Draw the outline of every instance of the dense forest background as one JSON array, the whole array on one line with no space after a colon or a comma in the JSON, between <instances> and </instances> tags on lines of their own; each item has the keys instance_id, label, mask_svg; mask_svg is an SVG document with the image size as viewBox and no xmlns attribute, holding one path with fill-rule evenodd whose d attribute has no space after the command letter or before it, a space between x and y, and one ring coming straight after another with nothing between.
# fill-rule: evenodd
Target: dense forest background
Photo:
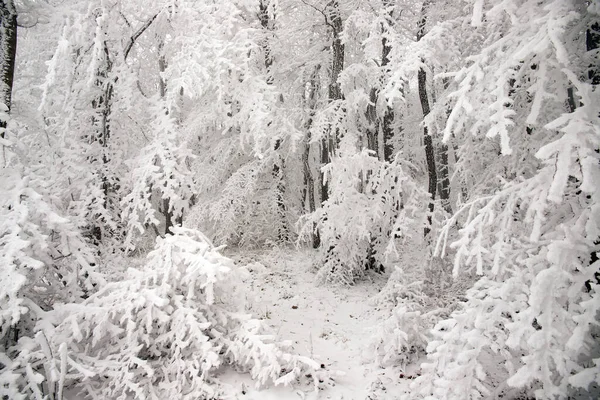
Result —
<instances>
[{"instance_id":1,"label":"dense forest background","mask_svg":"<svg viewBox=\"0 0 600 400\"><path fill-rule=\"evenodd\" d=\"M238 294L245 288L236 264L222 253L222 244L238 250L273 247L308 247L316 250L315 286L352 285L378 273L390 277L375 301L390 310L371 346L377 364L389 368L425 360L408 399L526 398L553 399L584 393L599 381L600 239L600 3L596 0L86 0L0 0L0 396L11 399L61 399L74 388L90 398L177 399L221 398L220 373L227 366L248 372L261 385L299 384L320 368L317 362L288 348L258 320L242 313Z\"/></svg>"}]
</instances>

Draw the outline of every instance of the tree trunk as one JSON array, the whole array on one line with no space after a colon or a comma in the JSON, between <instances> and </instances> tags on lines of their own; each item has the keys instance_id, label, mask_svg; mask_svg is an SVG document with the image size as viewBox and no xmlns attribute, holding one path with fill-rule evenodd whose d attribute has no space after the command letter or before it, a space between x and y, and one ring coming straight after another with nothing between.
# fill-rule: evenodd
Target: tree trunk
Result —
<instances>
[{"instance_id":1,"label":"tree trunk","mask_svg":"<svg viewBox=\"0 0 600 400\"><path fill-rule=\"evenodd\" d=\"M344 67L344 55L345 47L341 39L341 34L343 30L343 24L339 9L339 4L337 0L333 0L328 4L326 9L330 19L330 25L332 29L332 64L331 79L329 87L329 100L339 100L343 99L341 87L338 81L339 76Z\"/></svg>"},{"instance_id":2,"label":"tree trunk","mask_svg":"<svg viewBox=\"0 0 600 400\"><path fill-rule=\"evenodd\" d=\"M14 78L17 41L17 14L13 0L0 0L0 86L0 102L4 103L8 112L10 112L12 101L12 93ZM6 128L8 122L0 119L0 128ZM0 137L4 138L4 130L1 131Z\"/></svg>"},{"instance_id":3,"label":"tree trunk","mask_svg":"<svg viewBox=\"0 0 600 400\"><path fill-rule=\"evenodd\" d=\"M96 72L96 79L95 83L98 93L91 104L95 112L92 121L94 130L89 142L99 144L101 153L100 160L94 158L90 160L93 163L100 162L102 166L97 166L97 172L100 178L103 196L102 203L102 207L107 211L110 207L110 203L109 199L113 189L114 181L108 177L106 165L110 162L108 155L108 143L110 139L111 130L110 121L112 109L112 100L114 88L111 74L113 64L111 60L107 42L105 40L102 44L102 59ZM96 243L100 243L105 233L100 224L96 225L94 220L92 229L93 235Z\"/></svg>"},{"instance_id":4,"label":"tree trunk","mask_svg":"<svg viewBox=\"0 0 600 400\"><path fill-rule=\"evenodd\" d=\"M162 74L166 71L167 66L167 62L164 53L164 41L161 41L158 46L159 58L158 56L159 78L159 93L160 99L164 99L166 97L167 91L166 81L164 79ZM165 226L164 235L168 234L170 230L174 225L176 223L181 224L181 218L173 218L173 210L171 210L171 206L168 198L163 200L162 211L165 218Z\"/></svg>"},{"instance_id":5,"label":"tree trunk","mask_svg":"<svg viewBox=\"0 0 600 400\"><path fill-rule=\"evenodd\" d=\"M586 50L589 52L600 48L600 23L594 22L586 31ZM600 84L600 70L599 66L595 64L590 64L588 71L588 82L594 85ZM589 265L590 265L598 261L599 258L597 250L590 253L590 260ZM594 274L595 284L600 285L600 269ZM589 293L592 289L592 281L586 281L585 286ZM596 246L600 243L600 238L597 237L593 244ZM596 148L596 152L600 152L600 150Z\"/></svg>"},{"instance_id":6,"label":"tree trunk","mask_svg":"<svg viewBox=\"0 0 600 400\"><path fill-rule=\"evenodd\" d=\"M438 178L439 193L442 206L447 213L452 214L452 207L450 201L450 190L449 165L448 146L444 143L440 142L437 146L437 158L436 164L438 168L437 174Z\"/></svg>"},{"instance_id":7,"label":"tree trunk","mask_svg":"<svg viewBox=\"0 0 600 400\"><path fill-rule=\"evenodd\" d=\"M371 125L367 131L367 141L368 149L375 151L379 159L391 162L393 158L393 147L391 143L394 134L392 126L394 119L394 115L393 111L390 107L386 106L383 114L383 118L380 119L377 114L377 105L379 98L379 89L373 88L370 93L370 103L367 109L367 118ZM381 71L383 76L386 72L386 68L390 62L389 55L391 51L391 47L386 36L386 25L382 24L382 29L383 35L382 40ZM390 0L384 0L383 4L387 11L388 25L392 24L393 12L393 2ZM381 147L379 142L380 136L383 143Z\"/></svg>"},{"instance_id":8,"label":"tree trunk","mask_svg":"<svg viewBox=\"0 0 600 400\"><path fill-rule=\"evenodd\" d=\"M586 50L589 52L598 49L600 46L600 22L594 22L586 31ZM600 84L600 75L599 66L596 64L590 64L588 71L588 78L590 83L594 85Z\"/></svg>"},{"instance_id":9,"label":"tree trunk","mask_svg":"<svg viewBox=\"0 0 600 400\"><path fill-rule=\"evenodd\" d=\"M391 142L393 138L394 134L392 125L394 121L394 113L392 107L386 106L382 122L383 155L383 159L388 162L393 161L393 146ZM390 61L389 56L392 47L388 43L388 38L384 35L382 39L382 67L384 72ZM384 6L390 8L389 13L389 20L388 24L392 24L393 11L392 7L394 3L390 0L384 1Z\"/></svg>"},{"instance_id":10,"label":"tree trunk","mask_svg":"<svg viewBox=\"0 0 600 400\"><path fill-rule=\"evenodd\" d=\"M278 241L285 242L289 241L289 233L286 215L287 213L285 202L285 188L284 172L285 164L284 159L280 153L282 140L277 138L273 149L275 154L275 161L272 168L272 176L276 184L276 202L278 213L278 217L280 221L278 228ZM259 5L259 19L264 32L269 35L275 28L275 20L269 16L268 9L270 0L260 0ZM265 68L267 75L266 81L268 85L273 85L273 80L272 69L273 59L268 39L266 37L263 42L264 60Z\"/></svg>"},{"instance_id":11,"label":"tree trunk","mask_svg":"<svg viewBox=\"0 0 600 400\"><path fill-rule=\"evenodd\" d=\"M433 142L432 137L428 131L427 125L423 127L424 136L424 141L429 181L428 189L431 197L428 207L430 215L427 217L428 225L424 231L424 237L429 234L432 223L432 214L434 210L434 201L436 196L437 182L437 175ZM427 90L427 77L425 69L421 67L418 72L418 86L419 96L424 118L430 113L430 107ZM429 1L425 1L422 7L422 16L418 23L417 41L421 40L425 34L426 14ZM426 60L421 59L422 63Z\"/></svg>"},{"instance_id":12,"label":"tree trunk","mask_svg":"<svg viewBox=\"0 0 600 400\"><path fill-rule=\"evenodd\" d=\"M319 89L319 74L321 65L317 65L311 76L308 89L305 93L305 98L309 112L309 116L305 124L306 136L304 143L304 150L302 158L303 162L304 181L303 200L305 202L304 209L306 210L306 203L308 203L308 212L312 213L316 210L314 184L314 180L310 166L311 130L317 102L317 97ZM320 244L320 237L317 231L313 225L312 244L312 248L318 248Z\"/></svg>"},{"instance_id":13,"label":"tree trunk","mask_svg":"<svg viewBox=\"0 0 600 400\"><path fill-rule=\"evenodd\" d=\"M437 147L437 163L438 171L437 169L438 181L438 189L443 208L448 214L452 214L452 209L450 201L450 187L449 168L448 145L442 142L440 138ZM447 78L443 80L443 86L444 90L447 90L449 86L449 81ZM448 118L451 112L451 108L447 105L446 114L446 118Z\"/></svg>"},{"instance_id":14,"label":"tree trunk","mask_svg":"<svg viewBox=\"0 0 600 400\"><path fill-rule=\"evenodd\" d=\"M331 73L328 94L328 98L330 102L344 99L338 79L340 74L344 66L344 55L345 47L341 39L341 35L343 28L343 24L340 13L338 0L332 0L327 5L325 9L326 21L328 25L332 30L332 56ZM337 132L330 131L327 137L323 138L321 142L321 164L325 165L329 163L337 145ZM322 203L328 200L329 189L328 184L325 180L321 171L321 199Z\"/></svg>"},{"instance_id":15,"label":"tree trunk","mask_svg":"<svg viewBox=\"0 0 600 400\"><path fill-rule=\"evenodd\" d=\"M394 114L392 109L386 105L383 111L383 116L381 119L377 109L380 93L380 87L385 78L387 67L389 63L389 55L392 47L388 44L387 34L388 26L392 24L393 12L393 4L392 0L384 0L383 5L385 9L387 19L387 23L382 23L381 28L382 32L381 49L380 80L377 88L372 88L370 94L370 103L367 109L367 119L370 125L367 131L367 143L368 149L374 151L379 160L391 162L393 158L393 147L391 143L393 136L393 130L392 125L394 118ZM368 250L364 262L366 269L374 270L379 272L383 272L384 268L376 263L376 252L374 248L374 241L376 236L371 232ZM367 175L367 179L369 179L370 171ZM388 235L392 232L384 232ZM380 237L383 232L378 233ZM382 143L379 142L381 138Z\"/></svg>"},{"instance_id":16,"label":"tree trunk","mask_svg":"<svg viewBox=\"0 0 600 400\"><path fill-rule=\"evenodd\" d=\"M259 5L259 12L258 17L264 32L265 32L266 36L269 35L274 29L274 20L270 18L268 12L268 8L270 0L260 0ZM271 68L273 61L268 39L265 37L262 45L264 53L264 62L267 74L267 83L272 85L273 81L273 77L271 72Z\"/></svg>"},{"instance_id":17,"label":"tree trunk","mask_svg":"<svg viewBox=\"0 0 600 400\"><path fill-rule=\"evenodd\" d=\"M369 100L369 104L366 111L366 117L369 124L366 132L367 140L367 148L372 151L374 151L376 157L381 158L378 152L379 145L378 141L379 121L377 114L377 105L379 93L378 89L372 88L370 92Z\"/></svg>"}]
</instances>

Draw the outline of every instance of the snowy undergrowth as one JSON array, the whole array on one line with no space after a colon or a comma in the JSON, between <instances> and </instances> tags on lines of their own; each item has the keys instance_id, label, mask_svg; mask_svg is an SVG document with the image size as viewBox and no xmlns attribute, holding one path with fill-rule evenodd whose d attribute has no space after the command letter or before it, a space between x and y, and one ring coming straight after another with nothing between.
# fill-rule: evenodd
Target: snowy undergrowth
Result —
<instances>
[{"instance_id":1,"label":"snowy undergrowth","mask_svg":"<svg viewBox=\"0 0 600 400\"><path fill-rule=\"evenodd\" d=\"M449 317L451 313L459 307L461 301L465 301L465 293L472 286L474 279L467 277L458 281L452 278L451 271L452 266L445 260L429 255L423 251L423 239L418 232L414 232L406 240L402 240L397 257L393 260L394 266L387 281L380 291L369 300L374 307L383 311L383 316L374 328L367 347L368 359L383 368L392 368L398 375L413 376L408 371L418 370L419 365L424 359L428 342L433 338L431 332L437 322Z\"/></svg>"},{"instance_id":2,"label":"snowy undergrowth","mask_svg":"<svg viewBox=\"0 0 600 400\"><path fill-rule=\"evenodd\" d=\"M289 343L276 340L262 322L243 312L240 271L231 260L225 257L198 231L176 228L173 235L157 239L156 249L149 253L146 265L140 269L130 269L125 280L109 283L81 304L68 304L57 307L51 314L57 326L40 330L38 336L41 340L46 359L44 370L48 380L47 391L51 396L60 396L64 388L75 387L91 398L163 399L170 398L176 399L221 398L223 390L219 376L226 368L249 373L256 386L279 385L285 386L300 380L311 380L318 385L315 372L320 366L310 358L296 355L289 348Z\"/></svg>"}]
</instances>

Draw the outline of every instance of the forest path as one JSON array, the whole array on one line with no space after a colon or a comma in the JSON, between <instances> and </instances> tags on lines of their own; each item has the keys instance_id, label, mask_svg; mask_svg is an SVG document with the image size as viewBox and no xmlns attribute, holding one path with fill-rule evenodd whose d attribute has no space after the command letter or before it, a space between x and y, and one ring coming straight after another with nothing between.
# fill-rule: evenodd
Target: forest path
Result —
<instances>
[{"instance_id":1,"label":"forest path","mask_svg":"<svg viewBox=\"0 0 600 400\"><path fill-rule=\"evenodd\" d=\"M398 378L392 370L384 370L368 362L365 352L372 333L381 313L370 304L371 299L385 283L385 276L373 276L371 281L362 282L352 287L339 287L316 284L314 266L317 258L315 251L305 250L283 249L261 254L241 253L231 256L242 265L246 264L250 273L247 302L251 307L248 311L265 320L281 340L291 340L297 353L308 356L325 366L325 370L330 372L341 371L343 375L328 379L321 385L325 388L317 394L309 388L272 388L259 391L254 389L250 380L240 375L228 376L226 380L232 387L232 399L270 400L298 399L391 400L401 393ZM242 390L247 394L241 395Z\"/></svg>"}]
</instances>

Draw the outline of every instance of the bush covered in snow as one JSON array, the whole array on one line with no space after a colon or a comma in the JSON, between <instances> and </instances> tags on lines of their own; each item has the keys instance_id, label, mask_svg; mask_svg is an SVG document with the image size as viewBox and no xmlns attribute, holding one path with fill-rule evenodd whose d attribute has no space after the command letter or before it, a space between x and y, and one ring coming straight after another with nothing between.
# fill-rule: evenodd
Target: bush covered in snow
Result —
<instances>
[{"instance_id":1,"label":"bush covered in snow","mask_svg":"<svg viewBox=\"0 0 600 400\"><path fill-rule=\"evenodd\" d=\"M73 385L94 398L179 398L183 399L216 398L220 395L217 373L227 366L250 373L259 387L267 384L288 385L319 367L313 360L291 354L286 349L286 343L277 342L264 328L261 322L243 313L238 302L240 291L233 283L238 279L234 263L220 254L200 232L174 227L174 234L157 239L156 249L149 253L147 264L140 270L130 269L125 280L108 284L80 304L66 304L57 308L53 313L54 320L59 323L50 336L52 352L51 369L59 371L58 381L62 387Z\"/></svg>"},{"instance_id":2,"label":"bush covered in snow","mask_svg":"<svg viewBox=\"0 0 600 400\"><path fill-rule=\"evenodd\" d=\"M419 264L402 268L396 267L383 288L371 301L377 307L389 311L390 315L376 326L368 345L369 357L382 367L397 367L404 372L407 365L416 362L425 355L427 346L432 337L431 332L436 323L443 319L448 318L452 311L459 307L466 291L472 284L472 279L465 277L460 280L453 280L444 262L438 258L428 261L423 261Z\"/></svg>"},{"instance_id":3,"label":"bush covered in snow","mask_svg":"<svg viewBox=\"0 0 600 400\"><path fill-rule=\"evenodd\" d=\"M331 189L329 199L313 213L301 219L299 224L302 228L301 235L308 237L314 227L320 232L322 265L319 270L319 280L333 283L351 284L364 275L370 265L387 265L387 257L396 252L396 239L401 239L414 233L415 227L424 226L425 214L421 206L427 200L427 194L419 187L405 170L406 166L398 162L390 164L378 160L366 150L355 154L334 159L324 170Z\"/></svg>"},{"instance_id":4,"label":"bush covered in snow","mask_svg":"<svg viewBox=\"0 0 600 400\"><path fill-rule=\"evenodd\" d=\"M15 165L3 168L0 177L0 185L3 189L0 194L0 395L13 399L24 399L39 392L43 376L39 374L43 357L39 347L40 341L35 336L35 323L43 325L46 311L51 309L56 302L78 301L104 282L103 276L97 272L92 251L78 229L51 201L46 180L36 172L22 166L17 166L17 157L8 146L1 150L10 156Z\"/></svg>"}]
</instances>

